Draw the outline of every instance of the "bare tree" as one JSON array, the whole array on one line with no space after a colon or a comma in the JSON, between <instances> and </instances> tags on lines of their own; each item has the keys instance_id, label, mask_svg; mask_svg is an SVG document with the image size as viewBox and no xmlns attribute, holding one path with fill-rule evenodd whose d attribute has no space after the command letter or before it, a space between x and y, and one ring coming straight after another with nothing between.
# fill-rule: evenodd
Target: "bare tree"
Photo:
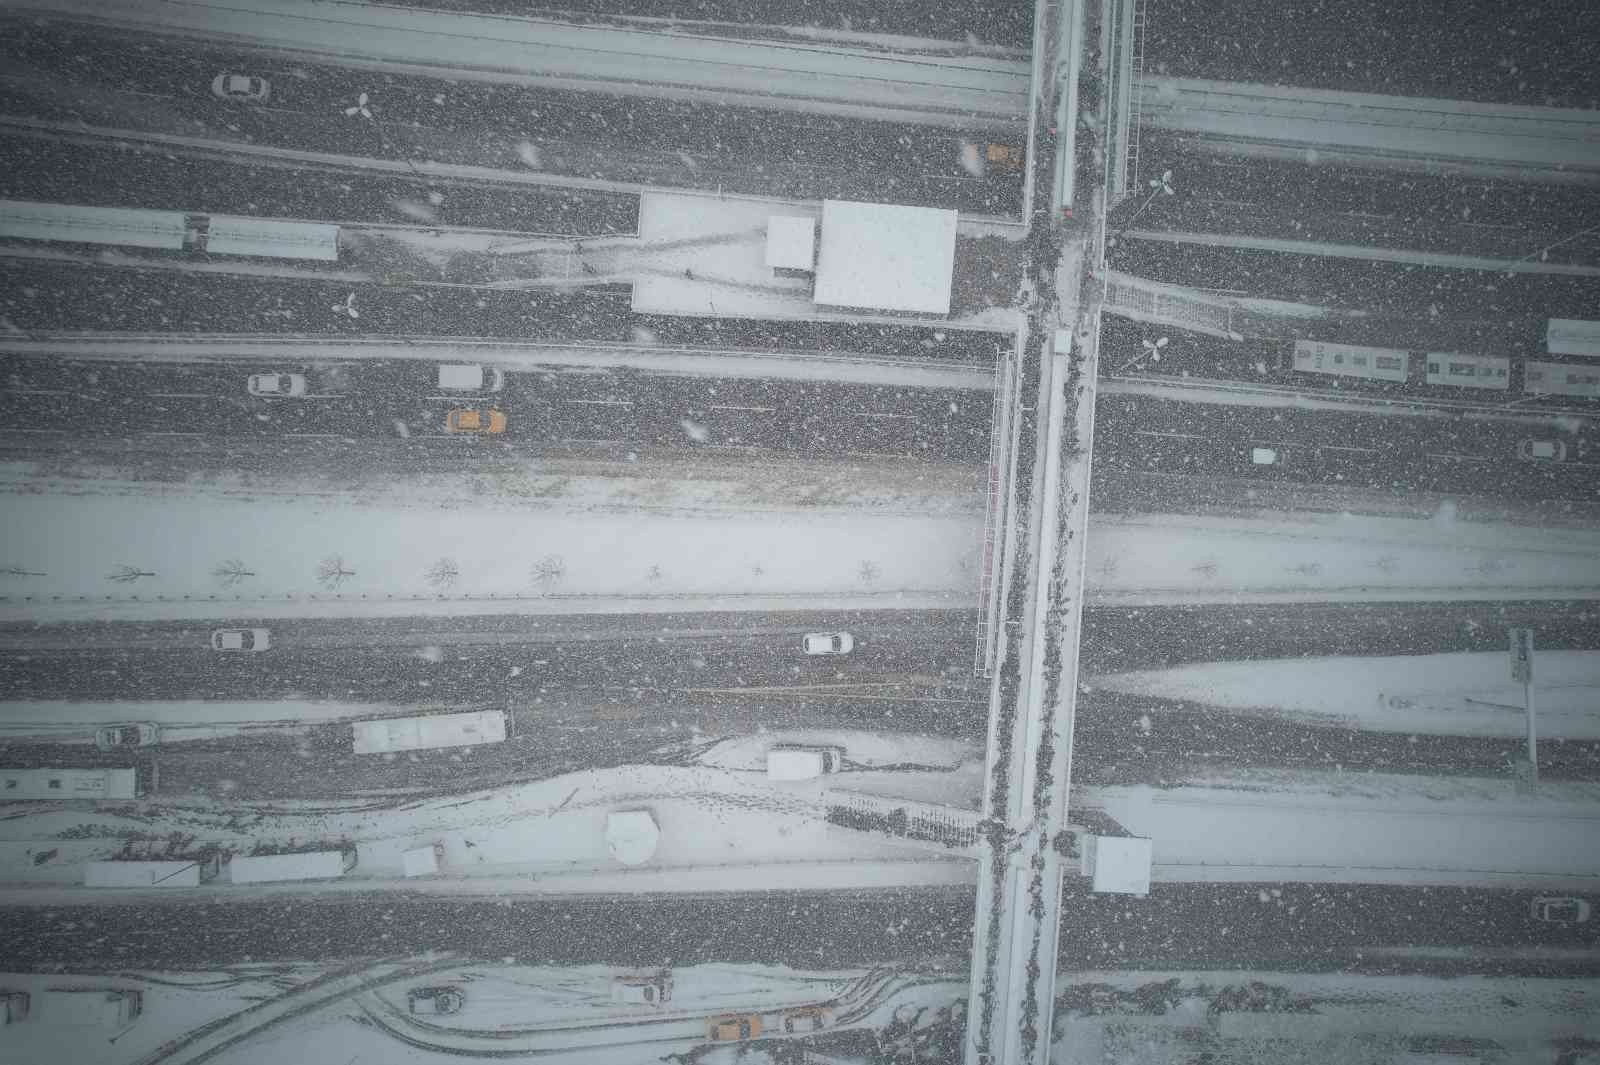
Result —
<instances>
[{"instance_id":1,"label":"bare tree","mask_svg":"<svg viewBox=\"0 0 1600 1065\"><path fill-rule=\"evenodd\" d=\"M0 575L21 577L30 576L46 576L46 572L34 571L28 570L19 565L7 565L0 568Z\"/></svg>"},{"instance_id":2,"label":"bare tree","mask_svg":"<svg viewBox=\"0 0 1600 1065\"><path fill-rule=\"evenodd\" d=\"M119 565L107 576L108 580L121 583L132 583L143 577L153 577L157 575L155 571L144 571L130 565Z\"/></svg>"},{"instance_id":3,"label":"bare tree","mask_svg":"<svg viewBox=\"0 0 1600 1065\"><path fill-rule=\"evenodd\" d=\"M245 579L257 575L254 571L248 570L242 560L236 559L228 559L219 564L217 568L213 570L213 576L226 588L234 587Z\"/></svg>"},{"instance_id":4,"label":"bare tree","mask_svg":"<svg viewBox=\"0 0 1600 1065\"><path fill-rule=\"evenodd\" d=\"M434 587L443 589L452 587L459 577L459 567L454 559L447 557L441 557L427 570L425 575L428 582Z\"/></svg>"},{"instance_id":5,"label":"bare tree","mask_svg":"<svg viewBox=\"0 0 1600 1065\"><path fill-rule=\"evenodd\" d=\"M564 559L558 555L547 555L534 565L531 572L532 583L548 588L557 584L566 576L566 565Z\"/></svg>"},{"instance_id":6,"label":"bare tree","mask_svg":"<svg viewBox=\"0 0 1600 1065\"><path fill-rule=\"evenodd\" d=\"M652 565L647 574L647 580L654 582L662 579L664 575L661 565Z\"/></svg>"},{"instance_id":7,"label":"bare tree","mask_svg":"<svg viewBox=\"0 0 1600 1065\"><path fill-rule=\"evenodd\" d=\"M858 569L858 576L862 583L870 584L876 580L880 574L879 568L876 564L869 560L863 560Z\"/></svg>"},{"instance_id":8,"label":"bare tree","mask_svg":"<svg viewBox=\"0 0 1600 1065\"><path fill-rule=\"evenodd\" d=\"M333 555L322 560L319 564L317 570L317 580L329 589L336 589L346 580L355 575L355 571L347 568L341 555Z\"/></svg>"}]
</instances>

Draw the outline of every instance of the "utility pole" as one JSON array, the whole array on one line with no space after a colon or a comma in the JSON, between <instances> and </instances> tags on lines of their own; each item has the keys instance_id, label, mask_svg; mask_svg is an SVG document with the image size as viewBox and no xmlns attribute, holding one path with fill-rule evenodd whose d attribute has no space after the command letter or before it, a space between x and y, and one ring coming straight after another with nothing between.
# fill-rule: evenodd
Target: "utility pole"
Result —
<instances>
[{"instance_id":1,"label":"utility pole","mask_svg":"<svg viewBox=\"0 0 1600 1065\"><path fill-rule=\"evenodd\" d=\"M1523 684L1524 705L1526 716L1526 739L1530 784L1536 785L1538 781L1536 707L1533 680L1534 649L1532 628L1513 628L1509 630L1511 672L1513 681Z\"/></svg>"}]
</instances>

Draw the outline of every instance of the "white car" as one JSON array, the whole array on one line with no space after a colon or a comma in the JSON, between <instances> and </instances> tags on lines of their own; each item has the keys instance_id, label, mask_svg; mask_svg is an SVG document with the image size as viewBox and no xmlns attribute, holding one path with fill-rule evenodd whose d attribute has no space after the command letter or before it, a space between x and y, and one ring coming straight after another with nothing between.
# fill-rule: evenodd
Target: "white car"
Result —
<instances>
[{"instance_id":1,"label":"white car","mask_svg":"<svg viewBox=\"0 0 1600 1065\"><path fill-rule=\"evenodd\" d=\"M1529 461L1562 462L1566 457L1566 447L1564 442L1557 440L1541 440L1525 439L1518 445L1518 454L1521 459Z\"/></svg>"},{"instance_id":2,"label":"white car","mask_svg":"<svg viewBox=\"0 0 1600 1065\"><path fill-rule=\"evenodd\" d=\"M1589 920L1592 910L1589 902L1583 899L1572 897L1540 897L1533 900L1531 906L1531 913L1534 919L1547 923L1566 925L1583 923Z\"/></svg>"},{"instance_id":3,"label":"white car","mask_svg":"<svg viewBox=\"0 0 1600 1065\"><path fill-rule=\"evenodd\" d=\"M805 655L847 655L854 649L853 637L848 633L815 633L804 636L803 646Z\"/></svg>"},{"instance_id":4,"label":"white car","mask_svg":"<svg viewBox=\"0 0 1600 1065\"><path fill-rule=\"evenodd\" d=\"M160 734L159 726L154 723L131 723L102 727L96 730L95 739L97 748L103 751L114 751L153 746L159 742Z\"/></svg>"},{"instance_id":5,"label":"white car","mask_svg":"<svg viewBox=\"0 0 1600 1065\"><path fill-rule=\"evenodd\" d=\"M220 629L213 632L211 640L212 646L216 651L233 652L261 652L270 648L270 630L263 628L249 629Z\"/></svg>"},{"instance_id":6,"label":"white car","mask_svg":"<svg viewBox=\"0 0 1600 1065\"><path fill-rule=\"evenodd\" d=\"M270 84L265 78L237 74L222 73L216 76L211 85L212 93L219 98L231 101L264 102L270 97Z\"/></svg>"},{"instance_id":7,"label":"white car","mask_svg":"<svg viewBox=\"0 0 1600 1065\"><path fill-rule=\"evenodd\" d=\"M669 971L643 976L618 976L611 980L611 1001L623 1004L633 1004L651 1006L660 1006L671 999L673 982Z\"/></svg>"},{"instance_id":8,"label":"white car","mask_svg":"<svg viewBox=\"0 0 1600 1065\"><path fill-rule=\"evenodd\" d=\"M297 397L306 395L308 386L304 375L289 373L267 373L250 375L247 379L247 390L252 395L264 397Z\"/></svg>"},{"instance_id":9,"label":"white car","mask_svg":"<svg viewBox=\"0 0 1600 1065\"><path fill-rule=\"evenodd\" d=\"M1251 452L1251 460L1253 465L1275 465L1280 463L1281 457L1277 449L1266 447L1252 447Z\"/></svg>"}]
</instances>

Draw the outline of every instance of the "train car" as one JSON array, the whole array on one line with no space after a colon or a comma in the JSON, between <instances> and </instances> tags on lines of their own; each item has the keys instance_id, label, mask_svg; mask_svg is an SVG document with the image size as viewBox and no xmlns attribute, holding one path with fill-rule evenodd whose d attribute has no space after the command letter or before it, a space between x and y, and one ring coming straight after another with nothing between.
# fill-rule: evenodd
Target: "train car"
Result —
<instances>
[{"instance_id":1,"label":"train car","mask_svg":"<svg viewBox=\"0 0 1600 1065\"><path fill-rule=\"evenodd\" d=\"M1509 357L1429 352L1425 356L1425 380L1427 384L1484 389L1505 390L1509 388Z\"/></svg>"},{"instance_id":2,"label":"train car","mask_svg":"<svg viewBox=\"0 0 1600 1065\"><path fill-rule=\"evenodd\" d=\"M131 799L140 797L145 793L147 782L143 769L132 768L0 768L0 801L47 800L82 800Z\"/></svg>"},{"instance_id":3,"label":"train car","mask_svg":"<svg viewBox=\"0 0 1600 1065\"><path fill-rule=\"evenodd\" d=\"M1547 321L1546 350L1551 355L1600 356L1600 321L1551 319Z\"/></svg>"},{"instance_id":4,"label":"train car","mask_svg":"<svg viewBox=\"0 0 1600 1065\"><path fill-rule=\"evenodd\" d=\"M1568 364L1537 361L1530 361L1525 364L1525 380L1524 389L1528 394L1541 395L1560 395L1587 398L1600 398L1600 364Z\"/></svg>"},{"instance_id":5,"label":"train car","mask_svg":"<svg viewBox=\"0 0 1600 1065\"><path fill-rule=\"evenodd\" d=\"M334 879L340 878L357 865L357 851L352 848L260 856L233 857L226 866L228 880L235 884Z\"/></svg>"},{"instance_id":6,"label":"train car","mask_svg":"<svg viewBox=\"0 0 1600 1065\"><path fill-rule=\"evenodd\" d=\"M1299 371L1404 383L1408 379L1409 357L1407 351L1313 341L1296 340L1294 350L1294 370Z\"/></svg>"}]
</instances>

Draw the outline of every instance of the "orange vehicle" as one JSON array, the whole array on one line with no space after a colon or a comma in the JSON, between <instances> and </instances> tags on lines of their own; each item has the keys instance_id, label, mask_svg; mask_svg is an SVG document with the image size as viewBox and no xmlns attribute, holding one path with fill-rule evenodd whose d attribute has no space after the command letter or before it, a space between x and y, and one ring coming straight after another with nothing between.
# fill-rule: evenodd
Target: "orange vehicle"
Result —
<instances>
[{"instance_id":1,"label":"orange vehicle","mask_svg":"<svg viewBox=\"0 0 1600 1065\"><path fill-rule=\"evenodd\" d=\"M1024 164L1025 154L1024 149L1010 145L995 143L988 143L986 153L986 158L989 165L1001 170L1013 171L1021 170Z\"/></svg>"},{"instance_id":2,"label":"orange vehicle","mask_svg":"<svg viewBox=\"0 0 1600 1065\"><path fill-rule=\"evenodd\" d=\"M710 1019L708 1023L708 1038L712 1041L743 1041L760 1037L762 1030L762 1023L760 1015L727 1015Z\"/></svg>"},{"instance_id":3,"label":"orange vehicle","mask_svg":"<svg viewBox=\"0 0 1600 1065\"><path fill-rule=\"evenodd\" d=\"M447 432L466 434L497 434L505 432L507 421L505 413L497 408L487 410L461 409L452 410L447 414L445 426Z\"/></svg>"}]
</instances>

